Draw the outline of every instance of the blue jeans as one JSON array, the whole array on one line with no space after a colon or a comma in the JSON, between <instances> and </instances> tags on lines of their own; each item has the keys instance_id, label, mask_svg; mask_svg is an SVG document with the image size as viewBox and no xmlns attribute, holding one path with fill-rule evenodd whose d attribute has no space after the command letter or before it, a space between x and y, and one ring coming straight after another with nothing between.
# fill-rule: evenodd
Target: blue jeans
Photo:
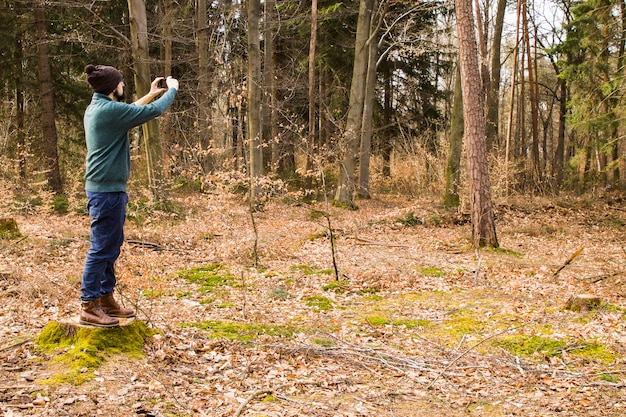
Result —
<instances>
[{"instance_id":1,"label":"blue jeans","mask_svg":"<svg viewBox=\"0 0 626 417\"><path fill-rule=\"evenodd\" d=\"M106 294L113 292L116 282L114 264L120 254L120 248L124 240L124 233L123 228L125 220L128 197L125 192L91 192L87 191L87 207L91 218L90 235L90 248L87 254L82 278L81 301L85 302L92 301Z\"/></svg>"}]
</instances>

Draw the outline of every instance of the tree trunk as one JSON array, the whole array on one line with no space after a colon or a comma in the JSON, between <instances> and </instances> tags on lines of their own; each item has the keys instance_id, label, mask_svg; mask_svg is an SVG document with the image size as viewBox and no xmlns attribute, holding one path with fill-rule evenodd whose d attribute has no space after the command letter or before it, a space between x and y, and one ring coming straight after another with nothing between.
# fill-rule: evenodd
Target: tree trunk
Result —
<instances>
[{"instance_id":1,"label":"tree trunk","mask_svg":"<svg viewBox=\"0 0 626 417\"><path fill-rule=\"evenodd\" d=\"M210 172L214 167L212 153L212 144L210 96L212 76L210 66L209 28L207 14L207 0L197 0L197 42L198 64L198 126L199 144L202 151L201 155L202 167L205 172Z\"/></svg>"},{"instance_id":2,"label":"tree trunk","mask_svg":"<svg viewBox=\"0 0 626 417\"><path fill-rule=\"evenodd\" d=\"M384 127L381 144L381 150L383 162L383 176L388 179L391 175L391 165L392 141L393 139L391 134L393 97L392 76L391 66L388 60L385 60L383 65L384 87L384 99L383 122Z\"/></svg>"},{"instance_id":3,"label":"tree trunk","mask_svg":"<svg viewBox=\"0 0 626 417\"><path fill-rule=\"evenodd\" d=\"M619 2L621 21L621 26L622 30L620 36L620 42L618 62L618 78L623 80L624 70L624 64L626 60L626 30L624 30L626 27L626 1L623 0ZM617 188L622 191L626 189L626 158L618 156L620 155L626 155L626 144L623 140L619 140L615 145L614 151L617 152L618 160L616 164L616 172ZM623 125L621 123L618 134L619 136L624 130Z\"/></svg>"},{"instance_id":4,"label":"tree trunk","mask_svg":"<svg viewBox=\"0 0 626 417\"><path fill-rule=\"evenodd\" d=\"M359 188L359 196L363 198L371 198L370 188L369 184L371 147L373 131L373 109L375 101L375 92L377 80L377 68L376 66L378 54L378 42L375 35L377 30L374 26L374 19L372 15L370 30L370 35L368 41L368 62L363 114L361 133Z\"/></svg>"},{"instance_id":5,"label":"tree trunk","mask_svg":"<svg viewBox=\"0 0 626 417\"><path fill-rule=\"evenodd\" d=\"M175 6L173 0L164 0L165 4L164 9L164 18L163 27L164 45L163 62L164 68L163 75L168 76L172 74L173 50L173 31L176 7ZM162 130L163 140L163 148L166 150L163 153L163 173L165 177L169 177L169 169L173 161L169 159L172 151L172 142L173 130L171 127L171 112L166 112L163 116Z\"/></svg>"},{"instance_id":6,"label":"tree trunk","mask_svg":"<svg viewBox=\"0 0 626 417\"><path fill-rule=\"evenodd\" d=\"M343 135L342 148L344 155L340 165L339 181L334 200L336 204L350 208L354 207L353 198L356 185L355 179L357 160L361 135L360 130L362 125L363 109L369 52L367 41L369 37L374 0L361 0L357 25L357 30L355 44L355 54L346 127Z\"/></svg>"},{"instance_id":7,"label":"tree trunk","mask_svg":"<svg viewBox=\"0 0 626 417\"><path fill-rule=\"evenodd\" d=\"M567 88L566 81L560 78L558 83L559 87L559 120L557 142L553 166L553 175L555 179L557 188L561 185L563 180L563 173L565 158L565 137L566 123L567 101Z\"/></svg>"},{"instance_id":8,"label":"tree trunk","mask_svg":"<svg viewBox=\"0 0 626 417\"><path fill-rule=\"evenodd\" d=\"M491 79L489 89L487 93L487 120L486 128L487 148L488 152L494 145L498 144L499 122L499 102L501 74L501 44L507 0L498 0L496 16L491 52Z\"/></svg>"},{"instance_id":9,"label":"tree trunk","mask_svg":"<svg viewBox=\"0 0 626 417\"><path fill-rule=\"evenodd\" d=\"M37 37L37 58L42 118L43 144L44 163L48 185L54 193L62 193L63 189L60 173L57 143L57 132L55 120L55 103L53 87L53 83L49 60L47 44L47 24L44 6L39 0L34 5L35 26Z\"/></svg>"},{"instance_id":10,"label":"tree trunk","mask_svg":"<svg viewBox=\"0 0 626 417\"><path fill-rule=\"evenodd\" d=\"M259 30L260 14L260 0L248 0L248 64L247 87L248 92L247 113L248 124L247 127L247 137L249 145L249 171L251 182L251 186L250 199L253 206L258 203L260 188L260 178L263 172L263 159L261 135L261 73L260 34Z\"/></svg>"},{"instance_id":11,"label":"tree trunk","mask_svg":"<svg viewBox=\"0 0 626 417\"><path fill-rule=\"evenodd\" d=\"M15 96L16 110L15 119L16 143L16 157L18 161L19 171L19 176L24 186L27 184L27 173L26 164L28 151L26 137L24 130L24 114L25 106L24 83L24 78L22 72L15 74L16 79ZM21 36L16 36L16 55L19 63L23 62L23 46Z\"/></svg>"},{"instance_id":12,"label":"tree trunk","mask_svg":"<svg viewBox=\"0 0 626 417\"><path fill-rule=\"evenodd\" d=\"M472 240L475 247L489 246L498 247L491 197L491 193L486 150L484 109L478 58L474 21L471 0L457 0L456 5L459 46L459 53L461 65L464 124L466 143L469 181L468 179L470 204L472 223Z\"/></svg>"},{"instance_id":13,"label":"tree trunk","mask_svg":"<svg viewBox=\"0 0 626 417\"><path fill-rule=\"evenodd\" d=\"M463 135L463 102L460 66L457 66L454 93L454 101L452 110L449 140L450 144L450 152L448 158L445 177L446 182L445 187L444 206L449 207L455 207L459 205L460 201L459 193L460 175L460 169Z\"/></svg>"},{"instance_id":14,"label":"tree trunk","mask_svg":"<svg viewBox=\"0 0 626 417\"><path fill-rule=\"evenodd\" d=\"M129 18L131 38L131 46L133 61L135 88L137 97L142 97L149 92L151 81L149 61L149 48L146 10L144 0L128 0ZM165 190L163 180L163 152L160 140L157 120L154 119L142 125L143 136L146 156L146 165L150 190L155 201L162 202L165 198Z\"/></svg>"},{"instance_id":15,"label":"tree trunk","mask_svg":"<svg viewBox=\"0 0 626 417\"><path fill-rule=\"evenodd\" d=\"M264 7L264 42L263 95L263 127L263 136L267 145L267 161L272 172L279 172L280 167L277 150L278 138L278 127L276 122L275 101L276 89L274 79L274 47L273 36L274 18L275 0L265 0Z\"/></svg>"},{"instance_id":16,"label":"tree trunk","mask_svg":"<svg viewBox=\"0 0 626 417\"><path fill-rule=\"evenodd\" d=\"M532 135L531 144L530 172L533 189L540 184L541 176L541 169L539 153L538 110L538 104L536 78L535 68L533 56L531 52L527 4L526 0L522 2L523 11L522 9L523 29L527 66L529 99L531 112L531 131Z\"/></svg>"},{"instance_id":17,"label":"tree trunk","mask_svg":"<svg viewBox=\"0 0 626 417\"><path fill-rule=\"evenodd\" d=\"M306 159L305 165L306 187L310 188L312 181L313 158L314 158L316 146L316 106L317 102L316 97L315 70L317 35L317 0L312 0L311 11L311 30L309 46L308 67L308 131Z\"/></svg>"}]
</instances>

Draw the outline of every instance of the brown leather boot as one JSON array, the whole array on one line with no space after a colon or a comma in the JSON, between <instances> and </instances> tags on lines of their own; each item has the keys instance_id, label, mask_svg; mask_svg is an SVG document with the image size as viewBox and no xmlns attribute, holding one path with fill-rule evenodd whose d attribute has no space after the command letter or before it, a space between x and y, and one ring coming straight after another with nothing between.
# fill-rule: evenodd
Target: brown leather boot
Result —
<instances>
[{"instance_id":1,"label":"brown leather boot","mask_svg":"<svg viewBox=\"0 0 626 417\"><path fill-rule=\"evenodd\" d=\"M124 318L134 317L135 315L134 310L120 306L114 298L112 292L103 296L99 299L102 310L109 316L113 317Z\"/></svg>"},{"instance_id":2,"label":"brown leather boot","mask_svg":"<svg viewBox=\"0 0 626 417\"><path fill-rule=\"evenodd\" d=\"M112 318L105 313L100 305L99 299L88 302L82 302L82 310L80 314L79 323L99 327L114 327L119 325L119 320L116 318Z\"/></svg>"}]
</instances>

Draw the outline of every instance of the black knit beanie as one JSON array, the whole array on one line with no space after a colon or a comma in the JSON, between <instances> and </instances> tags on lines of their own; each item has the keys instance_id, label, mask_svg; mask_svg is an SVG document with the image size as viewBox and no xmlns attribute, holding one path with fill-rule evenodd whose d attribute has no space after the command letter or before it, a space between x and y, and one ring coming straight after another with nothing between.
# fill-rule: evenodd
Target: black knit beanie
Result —
<instances>
[{"instance_id":1,"label":"black knit beanie","mask_svg":"<svg viewBox=\"0 0 626 417\"><path fill-rule=\"evenodd\" d=\"M114 91L118 87L119 82L123 81L123 77L119 70L111 66L101 65L95 65L90 64L85 67L85 72L87 76L87 80L94 92L107 95Z\"/></svg>"}]
</instances>

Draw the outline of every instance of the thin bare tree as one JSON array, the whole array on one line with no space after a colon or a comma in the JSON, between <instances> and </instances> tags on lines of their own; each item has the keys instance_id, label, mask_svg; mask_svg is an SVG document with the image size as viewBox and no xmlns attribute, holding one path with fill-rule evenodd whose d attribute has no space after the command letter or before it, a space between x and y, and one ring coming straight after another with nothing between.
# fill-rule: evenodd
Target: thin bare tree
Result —
<instances>
[{"instance_id":1,"label":"thin bare tree","mask_svg":"<svg viewBox=\"0 0 626 417\"><path fill-rule=\"evenodd\" d=\"M60 194L63 190L59 166L57 143L57 133L55 117L55 103L50 61L48 54L47 42L46 15L43 2L37 1L34 5L35 26L37 37L37 59L41 105L42 111L41 115L43 136L43 143L44 163L48 185L53 192Z\"/></svg>"},{"instance_id":2,"label":"thin bare tree","mask_svg":"<svg viewBox=\"0 0 626 417\"><path fill-rule=\"evenodd\" d=\"M261 106L262 100L261 81L261 65L260 42L260 0L249 0L247 9L248 13L248 62L247 85L248 97L247 114L248 122L247 126L249 153L249 172L251 183L250 199L253 208L258 202L260 187L259 183L261 175L263 174L263 156L261 138Z\"/></svg>"}]
</instances>

